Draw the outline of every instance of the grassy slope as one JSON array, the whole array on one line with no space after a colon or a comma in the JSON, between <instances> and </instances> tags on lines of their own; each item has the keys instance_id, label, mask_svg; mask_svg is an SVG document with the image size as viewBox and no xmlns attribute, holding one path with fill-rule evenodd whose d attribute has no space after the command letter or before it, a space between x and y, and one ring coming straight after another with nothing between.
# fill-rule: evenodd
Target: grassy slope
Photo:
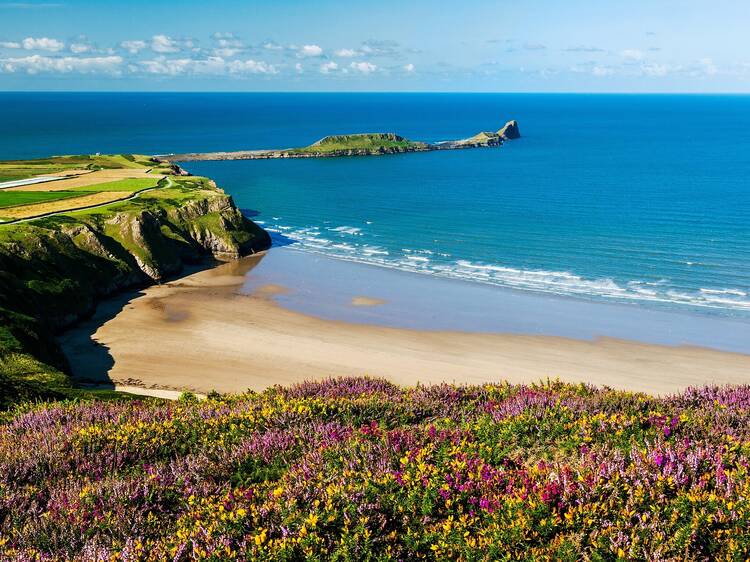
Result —
<instances>
[{"instance_id":1,"label":"grassy slope","mask_svg":"<svg viewBox=\"0 0 750 562\"><path fill-rule=\"evenodd\" d=\"M294 150L293 152L308 153L322 153L337 152L353 150L358 151L399 150L403 151L412 148L422 147L425 143L415 142L401 138L396 135L385 133L338 135L326 137L318 142L306 147Z\"/></svg>"},{"instance_id":2,"label":"grassy slope","mask_svg":"<svg viewBox=\"0 0 750 562\"><path fill-rule=\"evenodd\" d=\"M196 246L193 235L211 235L229 248L248 247L264 234L260 228L245 219L233 208L227 211L205 209L192 212L194 216L182 216L194 205L212 205L225 209L228 199L205 178L174 176L173 186L143 193L139 198L94 209L66 213L14 225L0 225L0 410L17 401L79 396L81 392L72 388L64 372L66 364L54 345L49 343L52 330L90 311L97 299L111 291L111 287L149 282L134 259L157 272L168 273L176 270L184 259L197 259L203 250ZM119 155L114 157L46 159L43 165L33 161L25 165L31 168L80 167L81 160L97 165L139 167L151 164L144 157ZM154 180L112 182L127 185L128 189L150 187ZM124 217L124 221L113 221L113 217ZM143 222L143 216L156 217Z\"/></svg>"}]
</instances>

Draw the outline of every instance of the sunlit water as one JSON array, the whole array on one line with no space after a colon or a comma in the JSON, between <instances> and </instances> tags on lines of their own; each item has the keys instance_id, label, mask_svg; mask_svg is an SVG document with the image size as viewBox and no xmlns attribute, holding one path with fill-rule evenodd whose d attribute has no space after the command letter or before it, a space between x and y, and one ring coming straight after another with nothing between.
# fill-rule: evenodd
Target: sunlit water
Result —
<instances>
[{"instance_id":1,"label":"sunlit water","mask_svg":"<svg viewBox=\"0 0 750 562\"><path fill-rule=\"evenodd\" d=\"M189 163L190 171L215 178L259 222L298 249L386 267L542 293L750 319L750 96L713 96L325 94L230 94L1 94L0 103L0 158L40 156L52 153L134 151L152 153L250 148L276 148L307 144L326 134L393 130L413 139L435 141L464 137L481 130L497 129L508 119L518 119L523 137L500 148L363 158Z\"/></svg>"}]
</instances>

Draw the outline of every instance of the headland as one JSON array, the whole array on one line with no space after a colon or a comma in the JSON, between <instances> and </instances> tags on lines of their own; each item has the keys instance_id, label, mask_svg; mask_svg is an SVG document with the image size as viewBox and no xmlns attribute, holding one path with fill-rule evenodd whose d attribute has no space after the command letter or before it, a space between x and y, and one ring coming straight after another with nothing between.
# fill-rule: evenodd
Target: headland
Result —
<instances>
[{"instance_id":1,"label":"headland","mask_svg":"<svg viewBox=\"0 0 750 562\"><path fill-rule=\"evenodd\" d=\"M521 138L518 123L514 120L510 120L498 131L484 131L467 138L433 143L409 140L395 133L365 133L334 135L327 136L306 147L264 150L246 150L226 152L189 153L160 155L153 157L160 162L180 162L210 160L244 160L290 158L313 158L359 156L372 156L403 153L490 147L499 147L506 141Z\"/></svg>"},{"instance_id":2,"label":"headland","mask_svg":"<svg viewBox=\"0 0 750 562\"><path fill-rule=\"evenodd\" d=\"M177 166L155 162L144 155L70 155L39 160L0 162L0 216L6 224L0 224L0 408L19 399L56 398L74 395L66 361L52 335L93 313L98 302L122 290L157 284L180 273L185 266L235 259L271 246L269 234L242 215L230 198L209 179L188 175Z\"/></svg>"}]
</instances>

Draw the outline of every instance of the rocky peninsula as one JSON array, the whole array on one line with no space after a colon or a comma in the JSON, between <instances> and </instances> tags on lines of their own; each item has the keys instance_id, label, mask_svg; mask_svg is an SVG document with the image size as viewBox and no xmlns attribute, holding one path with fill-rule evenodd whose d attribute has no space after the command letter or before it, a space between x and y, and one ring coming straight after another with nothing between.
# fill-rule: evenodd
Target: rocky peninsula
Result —
<instances>
[{"instance_id":1,"label":"rocky peninsula","mask_svg":"<svg viewBox=\"0 0 750 562\"><path fill-rule=\"evenodd\" d=\"M413 152L420 152L501 146L505 141L521 138L517 121L511 119L500 130L480 132L468 138L431 143L419 141L412 141L394 133L363 133L327 136L306 147L296 148L261 150L247 150L223 152L188 153L161 155L153 157L160 162L178 162L212 160L242 160L292 158L309 158L383 155Z\"/></svg>"}]
</instances>

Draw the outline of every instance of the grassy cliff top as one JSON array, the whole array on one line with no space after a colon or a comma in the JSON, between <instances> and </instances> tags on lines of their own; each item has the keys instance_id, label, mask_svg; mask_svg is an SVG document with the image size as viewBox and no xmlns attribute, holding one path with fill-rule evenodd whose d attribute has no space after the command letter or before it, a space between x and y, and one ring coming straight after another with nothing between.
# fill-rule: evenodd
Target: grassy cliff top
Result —
<instances>
[{"instance_id":1,"label":"grassy cliff top","mask_svg":"<svg viewBox=\"0 0 750 562\"><path fill-rule=\"evenodd\" d=\"M208 256L226 260L270 244L265 231L241 215L228 196L209 179L197 176L173 175L181 171L168 164L156 163L141 155L58 156L39 160L0 162L5 181L32 180L43 174L45 182L12 185L0 183L0 216L7 224L0 224L0 411L19 401L80 396L64 372L66 365L51 337L52 331L90 313L97 300L123 288L151 283L178 272L184 261L197 261Z\"/></svg>"},{"instance_id":2,"label":"grassy cliff top","mask_svg":"<svg viewBox=\"0 0 750 562\"><path fill-rule=\"evenodd\" d=\"M35 176L52 174L75 170L86 170L119 169L128 168L132 169L149 168L169 169L169 164L150 161L150 156L131 154L98 155L71 155L59 156L37 159L0 161L0 182L6 182L30 178Z\"/></svg>"},{"instance_id":3,"label":"grassy cliff top","mask_svg":"<svg viewBox=\"0 0 750 562\"><path fill-rule=\"evenodd\" d=\"M114 155L91 155L59 156L33 160L0 161L0 222L10 222L57 214L78 209L90 208L128 199L144 191L171 185L172 181L163 181L176 172L169 164L152 161L149 157L141 155L118 154Z\"/></svg>"},{"instance_id":4,"label":"grassy cliff top","mask_svg":"<svg viewBox=\"0 0 750 562\"><path fill-rule=\"evenodd\" d=\"M425 143L412 141L393 133L362 133L358 134L335 135L327 136L306 147L295 149L300 152L322 153L354 150L355 151L374 151L384 150L389 151L414 149L426 146Z\"/></svg>"}]
</instances>

